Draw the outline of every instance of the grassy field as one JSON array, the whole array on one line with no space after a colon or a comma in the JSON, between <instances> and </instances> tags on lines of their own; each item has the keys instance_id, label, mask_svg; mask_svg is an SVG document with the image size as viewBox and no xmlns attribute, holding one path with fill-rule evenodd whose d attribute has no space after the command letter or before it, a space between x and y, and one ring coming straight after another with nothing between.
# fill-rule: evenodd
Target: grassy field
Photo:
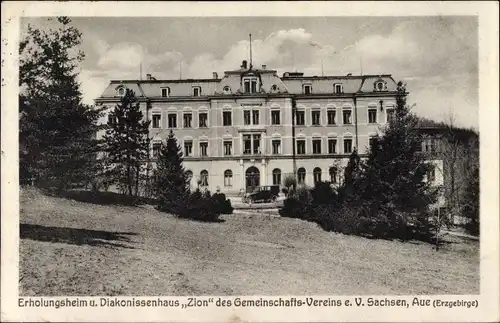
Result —
<instances>
[{"instance_id":1,"label":"grassy field","mask_svg":"<svg viewBox=\"0 0 500 323\"><path fill-rule=\"evenodd\" d=\"M395 241L372 240L326 232L314 224L299 220L252 213L225 215L221 223L201 223L180 219L158 212L148 205L138 207L90 204L62 198L47 197L33 191L25 191L21 194L20 295L250 295L317 294L341 295L366 294L479 294L479 242L456 237L448 237L443 249L437 252L428 244L416 242L403 243Z\"/></svg>"}]
</instances>

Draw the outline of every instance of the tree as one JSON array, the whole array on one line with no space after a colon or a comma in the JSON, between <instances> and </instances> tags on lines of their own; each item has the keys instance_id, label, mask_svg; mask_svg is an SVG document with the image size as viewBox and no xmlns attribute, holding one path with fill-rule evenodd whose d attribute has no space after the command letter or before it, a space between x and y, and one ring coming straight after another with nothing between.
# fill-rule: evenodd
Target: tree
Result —
<instances>
[{"instance_id":1,"label":"tree","mask_svg":"<svg viewBox=\"0 0 500 323\"><path fill-rule=\"evenodd\" d=\"M21 90L19 98L20 116L19 124L20 146L20 177L22 181L33 178L35 185L61 190L74 185L85 185L91 180L98 164L94 162L100 145L94 134L100 129L97 122L103 110L83 104L77 76L77 68L84 58L84 53L78 49L81 43L81 33L70 25L71 21L68 17L57 17L58 30L44 31L29 25L25 36L20 43L19 81Z\"/></svg>"},{"instance_id":2,"label":"tree","mask_svg":"<svg viewBox=\"0 0 500 323\"><path fill-rule=\"evenodd\" d=\"M150 121L145 121L139 103L132 90L127 89L119 104L118 103L113 112L116 122L110 122L103 137L105 144L106 162L108 166L108 175L111 179L111 181L117 183L128 192L128 195L133 195L133 189L135 186L135 194L138 195L139 181L139 177L143 169L146 165L146 161L149 153L149 137L148 137Z\"/></svg>"},{"instance_id":3,"label":"tree","mask_svg":"<svg viewBox=\"0 0 500 323\"><path fill-rule=\"evenodd\" d=\"M383 234L396 235L406 240L406 229L408 221L425 234L428 229L428 217L431 205L437 201L437 189L431 185L430 181L426 181L426 175L434 168L419 151L421 144L421 137L417 129L417 118L411 113L410 108L406 104L406 86L399 81L397 89L395 116L383 131L383 135L375 141L369 153L368 160L364 163L359 182L359 191L363 199L367 204L370 215L378 220L384 229Z\"/></svg>"},{"instance_id":4,"label":"tree","mask_svg":"<svg viewBox=\"0 0 500 323\"><path fill-rule=\"evenodd\" d=\"M467 231L471 234L475 235L479 235L480 231L479 202L479 168L475 167L473 171L473 176L470 177L465 193L464 199L466 202L463 208L463 213L467 218L467 223L465 227Z\"/></svg>"},{"instance_id":5,"label":"tree","mask_svg":"<svg viewBox=\"0 0 500 323\"><path fill-rule=\"evenodd\" d=\"M189 199L190 192L189 185L189 177L183 166L183 161L182 152L171 129L166 144L161 146L154 175L155 181L155 194L158 202L157 206L159 210L180 215L186 210L186 205Z\"/></svg>"},{"instance_id":6,"label":"tree","mask_svg":"<svg viewBox=\"0 0 500 323\"><path fill-rule=\"evenodd\" d=\"M357 197L355 193L357 192L356 186L358 185L360 173L361 169L360 170L361 161L356 149L354 149L349 158L348 163L344 170L344 180L342 184L338 189L339 195L342 201L348 201L352 202Z\"/></svg>"}]
</instances>

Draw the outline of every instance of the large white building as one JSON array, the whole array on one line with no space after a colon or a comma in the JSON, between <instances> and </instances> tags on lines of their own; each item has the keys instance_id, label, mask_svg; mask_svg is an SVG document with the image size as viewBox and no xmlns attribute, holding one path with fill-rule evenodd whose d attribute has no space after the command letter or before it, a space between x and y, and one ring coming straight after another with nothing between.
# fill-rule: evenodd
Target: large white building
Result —
<instances>
[{"instance_id":1,"label":"large white building","mask_svg":"<svg viewBox=\"0 0 500 323\"><path fill-rule=\"evenodd\" d=\"M138 98L144 115L151 121L150 136L152 140L151 153L153 162L161 143L172 129L183 151L185 168L192 174L192 187L199 185L214 191L218 189L228 194L244 191L250 187L262 185L280 185L286 174L295 174L300 182L309 185L321 180L338 182L349 155L356 148L361 156L365 154L370 144L370 138L377 134L394 113L397 83L389 75L305 76L301 73L285 73L279 77L276 71L263 66L256 68L244 61L239 69L226 71L221 78L215 72L210 79L157 80L148 73L146 80L112 80L95 103L111 108L102 121L107 123L113 109L128 88L133 90ZM434 177L435 182L442 182L442 172L435 172Z\"/></svg>"}]
</instances>

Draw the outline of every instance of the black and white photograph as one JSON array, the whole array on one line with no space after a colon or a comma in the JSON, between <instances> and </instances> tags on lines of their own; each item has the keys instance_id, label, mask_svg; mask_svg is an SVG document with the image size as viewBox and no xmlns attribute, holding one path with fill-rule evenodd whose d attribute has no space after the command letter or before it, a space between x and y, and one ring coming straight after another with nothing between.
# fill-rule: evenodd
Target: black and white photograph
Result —
<instances>
[{"instance_id":1,"label":"black and white photograph","mask_svg":"<svg viewBox=\"0 0 500 323\"><path fill-rule=\"evenodd\" d=\"M498 155L484 153L484 137L499 135L480 126L480 18L476 15L306 15L212 15L170 16L168 12L151 15L113 15L112 7L123 5L133 9L138 3L112 2L106 15L67 14L64 10L49 15L21 16L18 21L17 59L15 108L2 104L2 116L7 108L17 115L16 146L19 242L18 297L227 296L294 295L369 296L368 305L395 306L383 296L481 295L482 282L484 217L498 217L498 209L485 210L483 159L491 159L497 173ZM473 301L465 301L456 306L477 307ZM498 228L487 231L498 239ZM2 130L2 165L5 134ZM267 2L247 4L266 6Z\"/></svg>"}]
</instances>

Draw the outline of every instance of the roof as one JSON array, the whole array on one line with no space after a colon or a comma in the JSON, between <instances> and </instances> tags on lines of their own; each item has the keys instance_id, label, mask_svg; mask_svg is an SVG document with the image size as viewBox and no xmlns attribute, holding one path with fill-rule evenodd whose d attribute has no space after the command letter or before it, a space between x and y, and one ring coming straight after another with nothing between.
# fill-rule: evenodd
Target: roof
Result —
<instances>
[{"instance_id":1,"label":"roof","mask_svg":"<svg viewBox=\"0 0 500 323\"><path fill-rule=\"evenodd\" d=\"M109 99L117 97L117 90L121 87L125 87L134 91L138 97L158 98L162 97L162 88L169 88L169 97L193 97L193 87L201 87L201 96L219 96L241 94L242 90L242 80L245 76L258 78L260 93L286 94L303 94L303 86L309 83L312 87L312 94L326 95L334 93L334 84L342 84L343 94L366 93L375 92L377 84L382 83L384 88L382 92L395 92L398 86L390 74L374 75L357 75L335 76L304 76L303 73L289 72L280 77L275 70L265 69L256 69L252 67L247 68L243 66L239 69L224 72L224 76L220 79L214 72L214 78L157 80L151 77L146 80L112 80L98 99Z\"/></svg>"}]
</instances>

